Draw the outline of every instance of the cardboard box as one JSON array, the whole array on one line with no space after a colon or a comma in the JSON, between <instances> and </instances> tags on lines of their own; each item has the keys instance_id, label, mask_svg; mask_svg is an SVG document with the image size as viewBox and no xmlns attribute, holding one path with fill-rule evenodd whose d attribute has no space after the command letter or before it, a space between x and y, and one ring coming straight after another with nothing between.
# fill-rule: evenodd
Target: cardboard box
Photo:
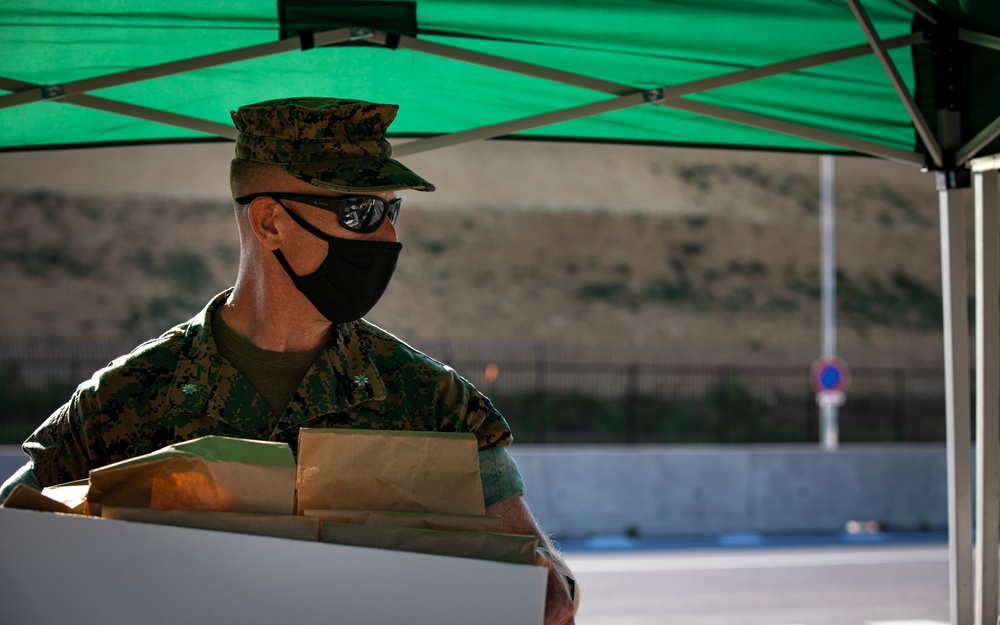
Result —
<instances>
[{"instance_id":1,"label":"cardboard box","mask_svg":"<svg viewBox=\"0 0 1000 625\"><path fill-rule=\"evenodd\" d=\"M427 624L542 625L547 571L535 566L365 548L27 510L0 508L0 623L99 625L257 624L330 622L339 625Z\"/></svg>"}]
</instances>

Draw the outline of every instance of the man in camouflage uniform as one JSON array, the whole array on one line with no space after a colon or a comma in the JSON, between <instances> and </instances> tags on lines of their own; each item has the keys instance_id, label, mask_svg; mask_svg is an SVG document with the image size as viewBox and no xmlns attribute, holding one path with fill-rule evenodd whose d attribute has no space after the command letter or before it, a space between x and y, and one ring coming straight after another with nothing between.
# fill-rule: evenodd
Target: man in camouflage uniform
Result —
<instances>
[{"instance_id":1,"label":"man in camouflage uniform","mask_svg":"<svg viewBox=\"0 0 1000 625\"><path fill-rule=\"evenodd\" d=\"M196 437L216 435L284 442L296 448L299 427L336 427L430 431L473 432L478 438L486 514L502 516L504 532L539 535L542 545L536 562L550 569L545 623L573 623L577 594L571 573L535 522L524 501L524 484L506 447L512 438L507 423L486 397L455 372L361 318L380 298L393 272L400 247L393 226L399 208L398 189L433 191L434 187L394 159L384 135L398 107L331 98L291 98L244 106L231 115L239 131L230 180L242 248L236 286L213 299L200 314L100 369L23 444L31 460L0 489L0 501L18 483L39 487L85 478L89 470Z\"/></svg>"}]
</instances>

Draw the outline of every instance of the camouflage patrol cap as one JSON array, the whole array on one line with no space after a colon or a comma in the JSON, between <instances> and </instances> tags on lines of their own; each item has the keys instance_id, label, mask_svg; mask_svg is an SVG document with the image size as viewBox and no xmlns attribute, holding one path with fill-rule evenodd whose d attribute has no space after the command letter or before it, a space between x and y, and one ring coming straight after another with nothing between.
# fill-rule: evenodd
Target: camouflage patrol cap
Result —
<instances>
[{"instance_id":1,"label":"camouflage patrol cap","mask_svg":"<svg viewBox=\"0 0 1000 625\"><path fill-rule=\"evenodd\" d=\"M342 192L372 192L405 189L433 191L434 186L391 157L391 146L385 138L386 130L396 116L398 106L372 103L359 100L318 97L301 97L271 100L244 106L230 113L239 133L236 144L236 158L281 165L285 171L299 179L320 188Z\"/></svg>"}]
</instances>

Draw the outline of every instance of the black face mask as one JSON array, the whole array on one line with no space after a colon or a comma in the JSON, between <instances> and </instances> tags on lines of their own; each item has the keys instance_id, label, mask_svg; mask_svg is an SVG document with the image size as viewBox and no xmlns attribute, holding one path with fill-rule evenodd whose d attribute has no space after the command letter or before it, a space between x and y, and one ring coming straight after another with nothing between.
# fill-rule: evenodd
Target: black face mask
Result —
<instances>
[{"instance_id":1,"label":"black face mask","mask_svg":"<svg viewBox=\"0 0 1000 625\"><path fill-rule=\"evenodd\" d=\"M326 319L334 323L343 323L359 319L369 312L383 295L394 272L402 245L398 242L372 241L343 239L331 236L314 227L282 204L288 214L302 227L315 236L327 242L329 248L326 258L317 270L304 276L296 276L280 250L274 250L274 254L295 285Z\"/></svg>"}]
</instances>

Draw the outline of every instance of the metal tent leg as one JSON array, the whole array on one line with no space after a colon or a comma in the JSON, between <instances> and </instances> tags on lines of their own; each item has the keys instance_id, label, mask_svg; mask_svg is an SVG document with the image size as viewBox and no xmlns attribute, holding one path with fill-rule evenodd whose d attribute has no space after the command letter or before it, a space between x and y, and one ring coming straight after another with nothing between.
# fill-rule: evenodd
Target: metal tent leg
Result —
<instances>
[{"instance_id":1,"label":"metal tent leg","mask_svg":"<svg viewBox=\"0 0 1000 625\"><path fill-rule=\"evenodd\" d=\"M1000 281L998 213L997 172L988 170L974 173L975 196L976 328L976 477L975 624L980 625L994 625L998 618L998 531L1000 527L1000 500L998 496L1000 443L1000 387Z\"/></svg>"},{"instance_id":2,"label":"metal tent leg","mask_svg":"<svg viewBox=\"0 0 1000 625\"><path fill-rule=\"evenodd\" d=\"M946 398L948 494L949 511L950 613L952 625L971 625L973 618L972 509L971 482L971 431L969 397L969 352L967 304L965 222L961 189L939 189L939 194L944 337L944 351Z\"/></svg>"}]
</instances>

